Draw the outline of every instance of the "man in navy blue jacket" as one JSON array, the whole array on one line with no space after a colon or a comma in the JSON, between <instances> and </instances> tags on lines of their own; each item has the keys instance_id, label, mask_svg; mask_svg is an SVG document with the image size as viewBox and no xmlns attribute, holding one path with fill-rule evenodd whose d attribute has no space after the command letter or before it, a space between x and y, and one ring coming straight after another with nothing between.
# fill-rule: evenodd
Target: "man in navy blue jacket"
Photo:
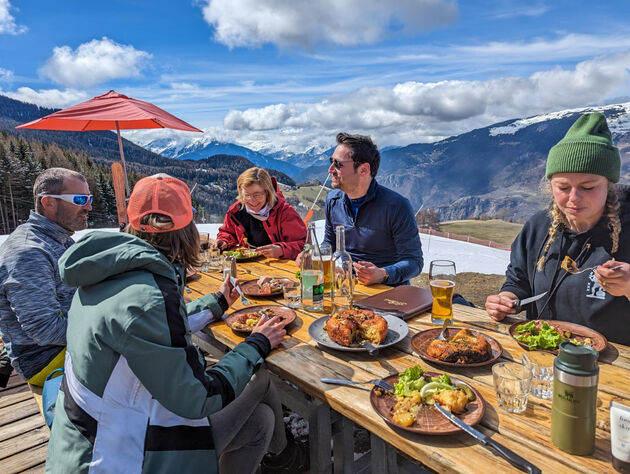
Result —
<instances>
[{"instance_id":1,"label":"man in navy blue jacket","mask_svg":"<svg viewBox=\"0 0 630 474\"><path fill-rule=\"evenodd\" d=\"M359 281L365 285L381 283L396 286L409 283L410 279L420 274L423 264L423 256L416 221L409 201L399 194L378 184L375 178L380 164L380 153L370 138L366 136L338 133L337 146L332 156L329 171L332 177L332 191L328 193L326 201L326 214L325 241L331 244L334 250L336 245L335 228L339 225L345 226L346 249L353 259L355 272Z\"/></svg>"}]
</instances>

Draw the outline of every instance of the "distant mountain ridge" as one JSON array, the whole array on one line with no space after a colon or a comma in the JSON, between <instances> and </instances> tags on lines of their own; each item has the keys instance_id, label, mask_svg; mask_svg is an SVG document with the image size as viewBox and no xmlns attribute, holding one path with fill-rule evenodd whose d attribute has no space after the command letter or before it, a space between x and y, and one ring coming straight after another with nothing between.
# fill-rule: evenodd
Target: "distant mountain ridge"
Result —
<instances>
[{"instance_id":1,"label":"distant mountain ridge","mask_svg":"<svg viewBox=\"0 0 630 474\"><path fill-rule=\"evenodd\" d=\"M484 214L522 221L548 204L549 198L540 192L540 185L545 173L546 160L549 149L558 142L581 114L591 112L602 112L606 115L615 143L620 149L622 160L621 182L630 183L630 102L621 104L567 110L520 119L509 120L478 129L434 143L425 143L381 150L381 164L377 177L378 182L400 193L409 199L414 209L435 208L441 220L454 220L480 216ZM328 164L318 164L302 170L295 178L299 182L314 179L324 180Z\"/></svg>"},{"instance_id":2,"label":"distant mountain ridge","mask_svg":"<svg viewBox=\"0 0 630 474\"><path fill-rule=\"evenodd\" d=\"M434 208L442 220L476 217L485 214L523 221L549 202L539 190L549 149L559 141L579 115L587 112L600 111L606 115L616 145L620 148L622 159L621 182L630 183L630 102L618 104L571 109L525 118L508 120L432 143L413 144L401 147L390 146L381 149L381 165L377 178L380 183L402 194L409 199L414 208ZM126 155L140 173L165 167L191 179L206 179L207 166L194 163L202 157L220 156L222 160L231 160L236 153L255 165L282 170L275 175L285 184L325 179L334 147L327 150L306 149L303 153L287 152L259 144L253 149L230 143L223 143L207 135L191 135L187 137L135 140L156 152L183 160L178 162L151 152L128 141L124 143ZM84 151L89 155L112 161L118 157L115 135L110 132L69 133L37 131L14 131L13 126L53 111L28 104L16 105L16 101L0 96L0 128L21 134L25 132L44 135L29 135L44 142L68 140L64 146Z\"/></svg>"},{"instance_id":3,"label":"distant mountain ridge","mask_svg":"<svg viewBox=\"0 0 630 474\"><path fill-rule=\"evenodd\" d=\"M181 142L170 139L158 139L152 140L146 143L139 142L145 148L166 157L181 160L198 160L203 159L217 155L229 155L242 156L248 159L257 166L274 169L281 171L291 176L296 174L301 169L291 162L279 160L271 156L260 153L245 147L230 143L220 142L206 136L196 136L191 138L191 142L183 146L179 144Z\"/></svg>"}]
</instances>

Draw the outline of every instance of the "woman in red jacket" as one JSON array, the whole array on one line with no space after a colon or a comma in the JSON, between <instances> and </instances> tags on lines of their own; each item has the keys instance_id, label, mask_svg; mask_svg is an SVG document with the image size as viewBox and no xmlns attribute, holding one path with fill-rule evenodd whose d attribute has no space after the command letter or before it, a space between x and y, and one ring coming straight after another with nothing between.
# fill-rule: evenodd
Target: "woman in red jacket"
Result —
<instances>
[{"instance_id":1,"label":"woman in red jacket","mask_svg":"<svg viewBox=\"0 0 630 474\"><path fill-rule=\"evenodd\" d=\"M278 187L275 179L263 168L255 167L247 170L241 174L237 180L238 200L228 210L215 242L215 246L222 250L238 246L255 246L267 257L289 259L294 259L302 250L306 236L306 228L302 220L293 207L287 203Z\"/></svg>"}]
</instances>

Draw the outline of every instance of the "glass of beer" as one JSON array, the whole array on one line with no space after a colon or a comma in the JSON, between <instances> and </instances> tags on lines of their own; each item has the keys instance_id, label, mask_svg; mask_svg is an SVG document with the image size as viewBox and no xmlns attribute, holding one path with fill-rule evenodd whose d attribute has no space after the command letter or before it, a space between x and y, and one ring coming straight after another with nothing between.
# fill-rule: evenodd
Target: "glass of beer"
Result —
<instances>
[{"instance_id":1,"label":"glass of beer","mask_svg":"<svg viewBox=\"0 0 630 474\"><path fill-rule=\"evenodd\" d=\"M432 311L432 323L442 325L445 320L453 320L452 300L455 286L456 269L454 261L444 260L435 260L430 263L429 282L433 298Z\"/></svg>"},{"instance_id":2,"label":"glass of beer","mask_svg":"<svg viewBox=\"0 0 630 474\"><path fill-rule=\"evenodd\" d=\"M314 266L323 271L324 279L324 293L329 295L331 291L332 281L332 247L328 243L324 242L319 247L321 258L323 264L323 268L319 268L320 263L318 258L314 258L313 261Z\"/></svg>"}]
</instances>

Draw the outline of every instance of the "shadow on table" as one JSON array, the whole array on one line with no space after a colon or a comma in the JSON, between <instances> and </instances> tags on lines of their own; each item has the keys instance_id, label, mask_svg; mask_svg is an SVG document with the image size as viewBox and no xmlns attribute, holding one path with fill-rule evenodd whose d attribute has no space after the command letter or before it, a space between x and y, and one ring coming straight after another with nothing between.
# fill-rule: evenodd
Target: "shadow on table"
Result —
<instances>
[{"instance_id":1,"label":"shadow on table","mask_svg":"<svg viewBox=\"0 0 630 474\"><path fill-rule=\"evenodd\" d=\"M607 347L600 353L599 358L599 363L603 362L612 364L616 360L617 360L620 354L618 350L612 344L607 344Z\"/></svg>"}]
</instances>

